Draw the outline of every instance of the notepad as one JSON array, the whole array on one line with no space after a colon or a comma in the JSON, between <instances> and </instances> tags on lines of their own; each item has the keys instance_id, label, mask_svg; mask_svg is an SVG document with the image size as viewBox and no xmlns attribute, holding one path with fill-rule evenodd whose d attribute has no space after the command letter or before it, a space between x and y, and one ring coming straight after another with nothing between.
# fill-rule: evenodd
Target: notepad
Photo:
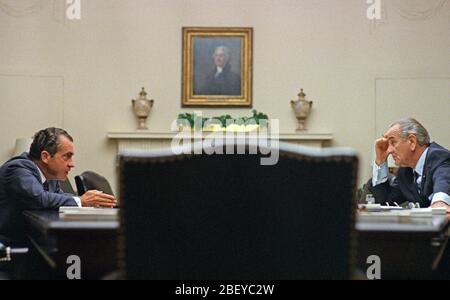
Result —
<instances>
[{"instance_id":1,"label":"notepad","mask_svg":"<svg viewBox=\"0 0 450 300\"><path fill-rule=\"evenodd\" d=\"M83 219L83 220L88 219L116 220L118 216L119 209L115 208L104 208L82 207L59 207L60 218L65 219L74 219L78 220Z\"/></svg>"},{"instance_id":2,"label":"notepad","mask_svg":"<svg viewBox=\"0 0 450 300\"><path fill-rule=\"evenodd\" d=\"M364 209L368 211L369 212L374 212L389 211L400 210L404 210L404 208L399 206L383 206L380 204L360 204L359 207L360 209Z\"/></svg>"},{"instance_id":3,"label":"notepad","mask_svg":"<svg viewBox=\"0 0 450 300\"><path fill-rule=\"evenodd\" d=\"M445 216L447 213L445 208L427 208L418 208L398 210L384 211L376 211L358 212L358 219L362 221L398 221L403 218L420 219L430 219L434 216Z\"/></svg>"},{"instance_id":4,"label":"notepad","mask_svg":"<svg viewBox=\"0 0 450 300\"><path fill-rule=\"evenodd\" d=\"M430 208L413 208L411 211L411 215L414 216L427 216L442 215L446 215L447 213L446 208L444 207L440 207L434 208L428 207Z\"/></svg>"}]
</instances>

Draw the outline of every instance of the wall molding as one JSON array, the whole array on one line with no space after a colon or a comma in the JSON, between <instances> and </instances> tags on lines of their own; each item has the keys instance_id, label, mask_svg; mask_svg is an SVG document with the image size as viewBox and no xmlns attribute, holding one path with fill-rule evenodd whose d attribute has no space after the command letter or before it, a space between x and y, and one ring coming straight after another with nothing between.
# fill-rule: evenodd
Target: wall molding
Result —
<instances>
[{"instance_id":1,"label":"wall molding","mask_svg":"<svg viewBox=\"0 0 450 300\"><path fill-rule=\"evenodd\" d=\"M32 17L39 14L43 11L51 9L51 14L54 21L58 23L65 23L65 9L67 4L65 0L0 0L0 15L4 14L12 18L18 19L23 18Z\"/></svg>"},{"instance_id":2,"label":"wall molding","mask_svg":"<svg viewBox=\"0 0 450 300\"><path fill-rule=\"evenodd\" d=\"M450 82L450 75L446 76L397 76L399 77L393 76L389 76L375 77L374 80L374 106L373 104L374 112L374 128L373 126L374 134L374 140L378 138L379 138L379 133L377 133L378 123L377 125L378 115L378 109L379 105L378 101L379 99L377 91L378 83L382 81L391 81L414 80L421 80L423 81L428 80L433 81L440 80L444 80L442 81L449 80ZM385 124L386 127L390 124Z\"/></svg>"},{"instance_id":3,"label":"wall molding","mask_svg":"<svg viewBox=\"0 0 450 300\"><path fill-rule=\"evenodd\" d=\"M450 0L430 0L420 1L421 4L420 7L416 5L410 0L393 0L389 1L385 0L380 0L381 6L381 19L375 19L371 21L371 31L377 31L378 27L383 26L389 24L389 17L394 15L393 11L404 20L415 22L420 22L428 20L433 18L437 16L442 11L448 11L449 13L450 9L446 9L450 2ZM428 5L424 8L423 5ZM449 16L449 22L450 20L450 13Z\"/></svg>"}]
</instances>

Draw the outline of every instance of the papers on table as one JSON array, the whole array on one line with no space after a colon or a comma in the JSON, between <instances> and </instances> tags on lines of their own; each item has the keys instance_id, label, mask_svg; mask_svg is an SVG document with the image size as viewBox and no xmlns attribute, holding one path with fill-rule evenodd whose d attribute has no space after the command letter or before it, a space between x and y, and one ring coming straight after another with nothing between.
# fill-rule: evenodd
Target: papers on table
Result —
<instances>
[{"instance_id":1,"label":"papers on table","mask_svg":"<svg viewBox=\"0 0 450 300\"><path fill-rule=\"evenodd\" d=\"M103 208L81 207L60 207L59 210L60 218L64 219L83 220L117 220L119 210L116 208Z\"/></svg>"},{"instance_id":2,"label":"papers on table","mask_svg":"<svg viewBox=\"0 0 450 300\"><path fill-rule=\"evenodd\" d=\"M376 211L367 209L367 211L362 211L358 212L358 220L365 221L398 221L404 218L430 218L430 219L434 216L446 216L447 213L445 208L440 207L436 208L421 208L405 209L403 208L389 207L394 209L389 210L381 208L381 209Z\"/></svg>"},{"instance_id":3,"label":"papers on table","mask_svg":"<svg viewBox=\"0 0 450 300\"><path fill-rule=\"evenodd\" d=\"M415 212L413 213L419 215L423 214L427 215L431 214L435 215L436 214L440 214L445 215L446 213L446 208L442 207L432 208L431 207L425 208L407 208L399 206L383 206L380 204L359 204L358 207L361 211L374 212L400 211L404 211Z\"/></svg>"},{"instance_id":4,"label":"papers on table","mask_svg":"<svg viewBox=\"0 0 450 300\"><path fill-rule=\"evenodd\" d=\"M393 210L404 210L404 208L399 206L383 206L380 204L361 204L357 207L360 209L370 212L392 211Z\"/></svg>"}]
</instances>

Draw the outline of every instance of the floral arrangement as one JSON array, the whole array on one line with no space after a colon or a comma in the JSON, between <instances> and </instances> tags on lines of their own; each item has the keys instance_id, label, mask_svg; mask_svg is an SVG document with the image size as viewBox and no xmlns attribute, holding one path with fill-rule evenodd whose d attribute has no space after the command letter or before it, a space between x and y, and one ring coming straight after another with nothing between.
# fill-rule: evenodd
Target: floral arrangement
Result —
<instances>
[{"instance_id":1,"label":"floral arrangement","mask_svg":"<svg viewBox=\"0 0 450 300\"><path fill-rule=\"evenodd\" d=\"M256 110L252 110L252 116L248 117L244 117L234 118L229 114L216 117L203 117L194 113L190 114L190 113L179 114L177 118L177 126L180 131L185 130L221 131L245 131L245 132L263 129L267 129L269 120L267 115Z\"/></svg>"}]
</instances>

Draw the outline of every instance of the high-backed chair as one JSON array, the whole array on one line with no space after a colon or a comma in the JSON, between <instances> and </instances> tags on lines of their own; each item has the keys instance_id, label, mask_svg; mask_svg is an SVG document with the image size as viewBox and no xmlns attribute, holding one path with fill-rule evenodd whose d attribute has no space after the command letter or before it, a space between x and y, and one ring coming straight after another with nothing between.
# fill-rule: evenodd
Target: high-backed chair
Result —
<instances>
[{"instance_id":1,"label":"high-backed chair","mask_svg":"<svg viewBox=\"0 0 450 300\"><path fill-rule=\"evenodd\" d=\"M171 149L147 152L121 152L120 157L120 196L123 204L120 213L121 230L119 238L119 266L124 277L128 279L174 279L179 280L216 279L347 279L352 275L354 252L354 215L356 203L357 155L351 150L333 149L317 150L296 145L279 143L279 162L273 166L261 165L261 155L245 154L210 155L172 154ZM264 150L277 151L275 146Z\"/></svg>"},{"instance_id":2,"label":"high-backed chair","mask_svg":"<svg viewBox=\"0 0 450 300\"><path fill-rule=\"evenodd\" d=\"M93 171L84 171L81 175L75 176L75 180L77 188L78 196L82 196L86 191L96 189L94 190L99 190L107 194L114 195L111 187L109 183L106 178Z\"/></svg>"}]
</instances>

